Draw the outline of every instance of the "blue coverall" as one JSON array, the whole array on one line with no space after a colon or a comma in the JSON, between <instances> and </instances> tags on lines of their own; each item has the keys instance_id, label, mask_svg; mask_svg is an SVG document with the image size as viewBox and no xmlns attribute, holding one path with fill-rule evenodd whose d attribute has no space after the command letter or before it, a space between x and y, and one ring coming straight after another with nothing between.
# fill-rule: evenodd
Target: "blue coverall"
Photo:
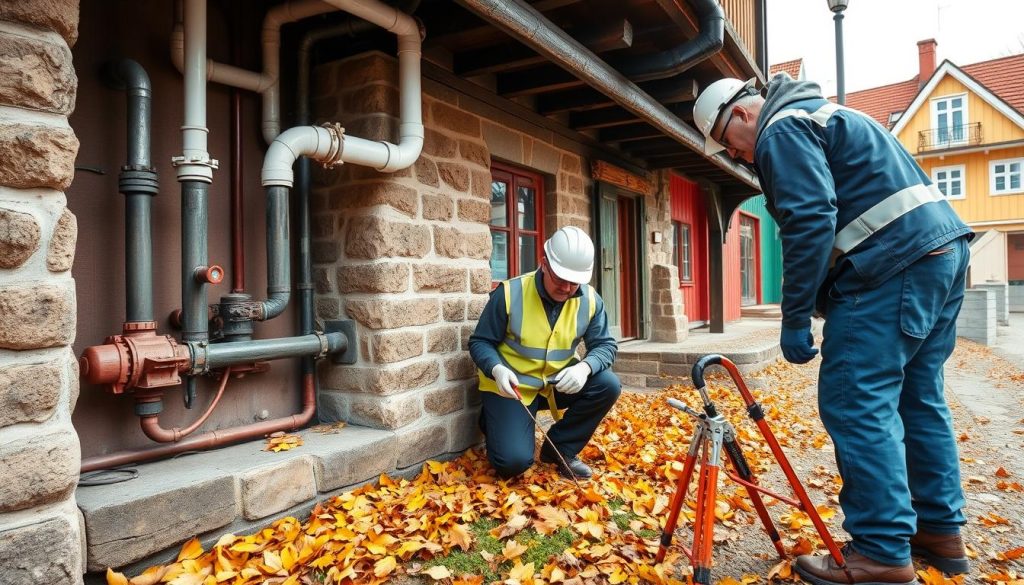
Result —
<instances>
[{"instance_id":1,"label":"blue coverall","mask_svg":"<svg viewBox=\"0 0 1024 585\"><path fill-rule=\"evenodd\" d=\"M609 369L616 356L617 343L610 333L603 301L598 294L595 312L582 338L588 350L584 360L593 372L579 393L569 394L554 391L558 408L568 408L563 418L548 429L548 436L566 459L577 455L585 446L621 393L621 384L617 376ZM521 474L534 463L534 423L517 401L491 392L480 392L482 403L480 426L486 437L487 458L500 476L507 478ZM507 336L508 318L504 302L502 283L492 293L469 340L469 351L477 367L488 376L500 359L497 346ZM557 321L564 304L550 298L542 285L542 269L536 272L537 286L550 326ZM547 400L539 396L528 407L535 417L541 405L547 406ZM582 295L581 288L574 296Z\"/></svg>"},{"instance_id":2,"label":"blue coverall","mask_svg":"<svg viewBox=\"0 0 1024 585\"><path fill-rule=\"evenodd\" d=\"M963 300L971 232L896 138L876 122L860 112L838 107L822 98L817 85L778 76L771 81L759 119L754 161L771 211L779 225L784 257L783 326L807 328L815 308L826 317L819 383L818 406L823 423L832 438L843 485L839 497L854 550L884 564L901 565L910 561L909 539L919 527L933 533L956 533L965 521L956 441L943 391L943 364L954 348L956 318Z\"/></svg>"}]
</instances>

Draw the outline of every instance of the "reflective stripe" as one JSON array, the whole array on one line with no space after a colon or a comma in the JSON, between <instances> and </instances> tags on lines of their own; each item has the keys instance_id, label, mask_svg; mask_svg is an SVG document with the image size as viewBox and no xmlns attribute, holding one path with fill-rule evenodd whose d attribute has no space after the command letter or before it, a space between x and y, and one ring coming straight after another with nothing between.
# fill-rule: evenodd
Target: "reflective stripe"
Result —
<instances>
[{"instance_id":1,"label":"reflective stripe","mask_svg":"<svg viewBox=\"0 0 1024 585\"><path fill-rule=\"evenodd\" d=\"M586 332L590 322L590 292L588 284L581 284L581 298L579 310L577 312L577 323L576 338L582 338Z\"/></svg>"},{"instance_id":2,"label":"reflective stripe","mask_svg":"<svg viewBox=\"0 0 1024 585\"><path fill-rule=\"evenodd\" d=\"M573 355L574 351L572 349L552 350L541 348L528 347L511 338L507 338L503 341L518 354L529 359L544 361L562 361L570 359Z\"/></svg>"},{"instance_id":3,"label":"reflective stripe","mask_svg":"<svg viewBox=\"0 0 1024 585\"><path fill-rule=\"evenodd\" d=\"M886 226L917 207L928 203L941 201L945 198L935 185L928 185L918 184L901 190L889 196L866 211L847 225L836 234L834 247L846 254L866 239Z\"/></svg>"},{"instance_id":4,"label":"reflective stripe","mask_svg":"<svg viewBox=\"0 0 1024 585\"><path fill-rule=\"evenodd\" d=\"M515 373L520 385L529 388L538 389L543 389L545 385L545 382L536 377L516 371L504 357L499 354L499 358L500 362Z\"/></svg>"},{"instance_id":5,"label":"reflective stripe","mask_svg":"<svg viewBox=\"0 0 1024 585\"><path fill-rule=\"evenodd\" d=\"M790 117L805 118L810 119L822 127L826 126L829 119L836 111L843 110L859 113L858 111L850 108L829 102L812 113L806 111L798 108L782 110L773 115L762 132L778 121Z\"/></svg>"},{"instance_id":6,"label":"reflective stripe","mask_svg":"<svg viewBox=\"0 0 1024 585\"><path fill-rule=\"evenodd\" d=\"M516 278L508 281L508 285L510 292L510 304L506 307L509 320L509 328L516 340L522 340L523 308L523 287L521 278Z\"/></svg>"}]
</instances>

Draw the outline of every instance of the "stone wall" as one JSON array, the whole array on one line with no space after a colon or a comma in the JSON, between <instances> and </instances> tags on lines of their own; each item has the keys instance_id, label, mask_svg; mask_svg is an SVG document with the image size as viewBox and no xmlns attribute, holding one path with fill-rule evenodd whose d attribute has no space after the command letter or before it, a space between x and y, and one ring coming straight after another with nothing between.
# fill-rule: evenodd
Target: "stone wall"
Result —
<instances>
[{"instance_id":1,"label":"stone wall","mask_svg":"<svg viewBox=\"0 0 1024 585\"><path fill-rule=\"evenodd\" d=\"M992 345L996 342L997 330L996 302L994 290L972 288L966 290L963 304L957 319L957 335L985 345Z\"/></svg>"},{"instance_id":2,"label":"stone wall","mask_svg":"<svg viewBox=\"0 0 1024 585\"><path fill-rule=\"evenodd\" d=\"M680 342L686 339L689 333L683 298L679 285L678 268L672 265L671 220L670 171L661 171L657 176L657 188L654 195L647 197L645 202L647 213L645 224L648 250L646 261L647 269L651 271L650 288L650 303L651 319L650 340L662 342ZM659 234L660 241L655 242L654 234Z\"/></svg>"},{"instance_id":3,"label":"stone wall","mask_svg":"<svg viewBox=\"0 0 1024 585\"><path fill-rule=\"evenodd\" d=\"M417 436L416 449L426 457L465 449L479 439L476 423L478 403L475 368L466 345L490 291L490 163L493 157L543 174L546 184L545 227L549 231L568 224L589 228L590 208L585 189L584 166L579 156L497 122L472 99L424 79L423 112L426 129L423 153L412 168L389 174L353 165L318 173L314 203L314 259L318 318L353 318L358 324L359 361L353 366L322 366L320 417ZM369 53L316 68L314 110L318 121L340 121L353 136L397 141L399 99L396 60L380 53Z\"/></svg>"},{"instance_id":4,"label":"stone wall","mask_svg":"<svg viewBox=\"0 0 1024 585\"><path fill-rule=\"evenodd\" d=\"M0 3L0 288L0 477L5 478L0 488L0 571L4 584L81 583L83 533L74 499L80 460L79 441L70 421L78 393L77 363L70 347L75 337L76 309L74 280L70 274L77 235L76 217L68 211L63 191L72 183L78 141L66 118L74 108L77 84L70 48L77 38L78 0L29 0Z\"/></svg>"}]
</instances>

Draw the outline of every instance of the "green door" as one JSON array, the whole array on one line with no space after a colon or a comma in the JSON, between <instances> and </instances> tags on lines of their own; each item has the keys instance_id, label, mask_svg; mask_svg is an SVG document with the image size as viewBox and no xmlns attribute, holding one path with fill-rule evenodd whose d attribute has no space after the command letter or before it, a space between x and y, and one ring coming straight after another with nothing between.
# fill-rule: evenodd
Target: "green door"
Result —
<instances>
[{"instance_id":1,"label":"green door","mask_svg":"<svg viewBox=\"0 0 1024 585\"><path fill-rule=\"evenodd\" d=\"M619 289L620 278L618 234L618 198L612 189L602 189L600 200L599 220L600 270L600 292L604 302L611 334L618 340L622 335L620 312Z\"/></svg>"}]
</instances>

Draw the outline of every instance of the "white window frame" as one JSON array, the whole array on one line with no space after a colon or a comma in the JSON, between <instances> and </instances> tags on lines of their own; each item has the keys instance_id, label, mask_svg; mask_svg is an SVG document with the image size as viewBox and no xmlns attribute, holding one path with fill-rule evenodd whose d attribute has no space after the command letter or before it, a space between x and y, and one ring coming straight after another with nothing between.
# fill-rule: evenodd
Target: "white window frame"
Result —
<instances>
[{"instance_id":1,"label":"white window frame","mask_svg":"<svg viewBox=\"0 0 1024 585\"><path fill-rule=\"evenodd\" d=\"M950 102L950 106L953 99L962 98L962 110L963 118L962 125L964 129L962 138L958 140L940 141L936 140L935 143L953 146L965 144L969 141L969 132L967 128L970 122L968 107L968 93L962 93L932 98L930 101L931 117L933 131L937 132L939 128L938 120L939 116L937 105L942 102ZM949 116L949 122L952 123L952 116ZM950 124L949 128L954 128ZM953 110L947 110L948 113Z\"/></svg>"},{"instance_id":2,"label":"white window frame","mask_svg":"<svg viewBox=\"0 0 1024 585\"><path fill-rule=\"evenodd\" d=\"M997 196L1017 194L1024 193L1024 158L1014 158L1010 159L994 160L989 162L990 191L990 195ZM1016 189L1009 188L1009 180L1010 174L1008 170L1005 174L1007 188L1000 191L996 189L996 166L1000 164L1009 165L1013 163L1020 164L1020 169L1017 174L1020 174L1020 186Z\"/></svg>"},{"instance_id":3,"label":"white window frame","mask_svg":"<svg viewBox=\"0 0 1024 585\"><path fill-rule=\"evenodd\" d=\"M965 164L955 165L936 167L931 170L931 178L938 188L940 182L945 182L948 188L952 184L953 180L949 178L949 173L953 171L959 171L961 176L959 177L961 195L957 196L946 195L947 200L960 200L966 198L966 165ZM940 181L938 174L943 171L947 173L947 179Z\"/></svg>"}]
</instances>

